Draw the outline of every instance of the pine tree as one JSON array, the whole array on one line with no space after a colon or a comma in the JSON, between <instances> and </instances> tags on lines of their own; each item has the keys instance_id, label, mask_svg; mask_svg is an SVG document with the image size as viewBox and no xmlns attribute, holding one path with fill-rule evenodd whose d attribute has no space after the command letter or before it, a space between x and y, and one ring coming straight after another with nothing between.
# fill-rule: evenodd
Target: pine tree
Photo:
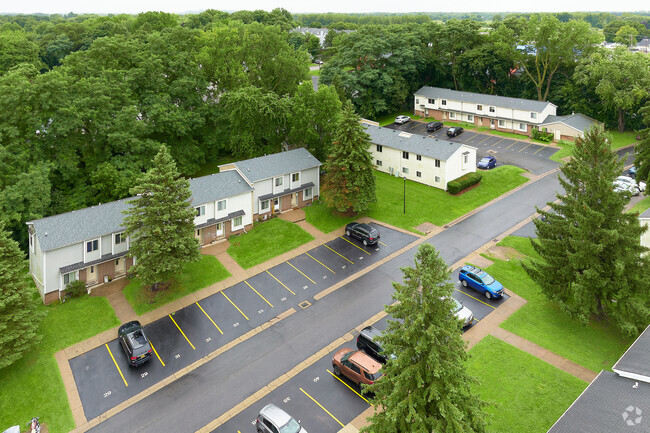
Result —
<instances>
[{"instance_id":1,"label":"pine tree","mask_svg":"<svg viewBox=\"0 0 650 433\"><path fill-rule=\"evenodd\" d=\"M0 369L12 364L23 356L41 338L38 332L39 324L45 313L43 309L38 307L39 300L35 296L35 291L30 288L24 255L17 244L5 230L4 223L0 223Z\"/></svg>"},{"instance_id":2,"label":"pine tree","mask_svg":"<svg viewBox=\"0 0 650 433\"><path fill-rule=\"evenodd\" d=\"M421 245L415 257L415 267L401 268L405 278L403 284L394 282L393 299L398 302L386 307L386 312L396 320L389 320L387 329L380 341L386 352L396 355L381 368L385 375L367 389L375 394L373 402L377 410L370 419L370 425L361 432L384 433L405 433L486 432L485 413L481 410L486 404L471 391L471 385L478 381L467 373L465 363L468 357L461 334L461 324L451 312L453 308L452 299L453 286L447 266L432 245L426 243Z\"/></svg>"},{"instance_id":3,"label":"pine tree","mask_svg":"<svg viewBox=\"0 0 650 433\"><path fill-rule=\"evenodd\" d=\"M326 170L321 191L325 204L329 207L350 215L368 210L371 204L376 202L374 173L372 157L369 151L370 142L351 103L347 101L344 106L328 159L324 165Z\"/></svg>"},{"instance_id":4,"label":"pine tree","mask_svg":"<svg viewBox=\"0 0 650 433\"><path fill-rule=\"evenodd\" d=\"M131 202L131 208L126 211L124 220L127 235L131 236L130 254L136 257L136 264L131 269L141 280L144 287L149 287L154 291L159 288L160 283L165 283L180 272L185 263L200 259L199 245L193 234L195 211L190 204L191 193L188 180L180 176L173 159L163 144L153 161L153 168L140 178L138 184L131 189L131 193L139 196Z\"/></svg>"},{"instance_id":5,"label":"pine tree","mask_svg":"<svg viewBox=\"0 0 650 433\"><path fill-rule=\"evenodd\" d=\"M643 122L647 127L640 132L641 137L641 141L636 145L635 163L637 170L637 180L642 181L650 182L650 100L639 112L642 116Z\"/></svg>"},{"instance_id":6,"label":"pine tree","mask_svg":"<svg viewBox=\"0 0 650 433\"><path fill-rule=\"evenodd\" d=\"M650 286L647 271L650 267L650 255L642 256L647 249L640 245L640 236L647 230L640 225L637 213L626 213L624 209L630 194L613 191L612 183L622 170L622 164L611 151L604 134L594 129L585 133L584 139L577 139L572 160L561 167L560 183L567 195L556 195L560 203L549 203L551 212L540 211L542 218L534 220L537 238L531 242L542 260L533 260L524 266L528 273L541 287L542 291L548 298L557 302L562 310L586 324L594 315L612 320L622 332L629 336L637 335L650 322L649 293Z\"/></svg>"}]
</instances>

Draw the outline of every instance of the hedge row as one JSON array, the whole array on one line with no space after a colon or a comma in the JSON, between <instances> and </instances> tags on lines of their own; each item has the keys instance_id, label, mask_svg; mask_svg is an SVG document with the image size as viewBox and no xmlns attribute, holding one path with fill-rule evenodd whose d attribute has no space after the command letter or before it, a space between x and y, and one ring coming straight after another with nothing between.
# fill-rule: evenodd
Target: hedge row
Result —
<instances>
[{"instance_id":1,"label":"hedge row","mask_svg":"<svg viewBox=\"0 0 650 433\"><path fill-rule=\"evenodd\" d=\"M451 194L456 194L480 182L482 178L482 174L478 172L473 172L447 183L448 192Z\"/></svg>"}]
</instances>

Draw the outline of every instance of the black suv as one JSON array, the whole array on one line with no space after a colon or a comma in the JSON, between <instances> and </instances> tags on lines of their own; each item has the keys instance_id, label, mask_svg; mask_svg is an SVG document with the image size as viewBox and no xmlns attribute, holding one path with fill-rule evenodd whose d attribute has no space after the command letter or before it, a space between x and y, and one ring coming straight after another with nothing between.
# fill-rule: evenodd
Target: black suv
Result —
<instances>
[{"instance_id":1,"label":"black suv","mask_svg":"<svg viewBox=\"0 0 650 433\"><path fill-rule=\"evenodd\" d=\"M464 129L461 127L452 127L448 129L446 134L450 137L455 137L464 132Z\"/></svg>"},{"instance_id":2,"label":"black suv","mask_svg":"<svg viewBox=\"0 0 650 433\"><path fill-rule=\"evenodd\" d=\"M374 228L367 224L363 223L351 222L346 227L345 232L348 237L353 237L362 241L364 245L374 245L379 241L380 237L379 232Z\"/></svg>"},{"instance_id":3,"label":"black suv","mask_svg":"<svg viewBox=\"0 0 650 433\"><path fill-rule=\"evenodd\" d=\"M149 341L146 336L144 329L138 321L131 321L121 326L118 330L118 338L131 366L138 366L150 360L152 356L152 348Z\"/></svg>"},{"instance_id":4,"label":"black suv","mask_svg":"<svg viewBox=\"0 0 650 433\"><path fill-rule=\"evenodd\" d=\"M433 122L429 122L426 127L427 132L434 132L439 130L443 127L443 123L438 121L431 121Z\"/></svg>"},{"instance_id":5,"label":"black suv","mask_svg":"<svg viewBox=\"0 0 650 433\"><path fill-rule=\"evenodd\" d=\"M383 364L386 363L387 359L383 352L382 347L376 342L376 338L382 334L378 329L369 326L361 330L361 331L357 339L357 348Z\"/></svg>"}]
</instances>

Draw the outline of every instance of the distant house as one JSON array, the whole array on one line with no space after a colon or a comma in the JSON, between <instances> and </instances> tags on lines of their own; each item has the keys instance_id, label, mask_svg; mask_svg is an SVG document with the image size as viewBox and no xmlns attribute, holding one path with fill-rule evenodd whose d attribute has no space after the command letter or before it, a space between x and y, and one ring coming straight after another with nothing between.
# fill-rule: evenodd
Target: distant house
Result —
<instances>
[{"instance_id":1,"label":"distant house","mask_svg":"<svg viewBox=\"0 0 650 433\"><path fill-rule=\"evenodd\" d=\"M646 432L650 431L650 332L648 327L628 349L612 368L613 372L603 370L598 375L549 430L548 433L585 433L602 432L613 433Z\"/></svg>"},{"instance_id":2,"label":"distant house","mask_svg":"<svg viewBox=\"0 0 650 433\"><path fill-rule=\"evenodd\" d=\"M649 227L649 230L642 234L641 239L641 245L650 248L650 210L649 208L639 215L639 218L641 226L645 226Z\"/></svg>"},{"instance_id":3,"label":"distant house","mask_svg":"<svg viewBox=\"0 0 650 433\"><path fill-rule=\"evenodd\" d=\"M603 124L585 115L579 113L575 113L570 115L562 116L549 115L538 127L554 134L554 140L568 140L572 141L578 137L582 138L584 136L584 132L594 126L602 130L604 126Z\"/></svg>"},{"instance_id":4,"label":"distant house","mask_svg":"<svg viewBox=\"0 0 650 433\"><path fill-rule=\"evenodd\" d=\"M424 86L414 94L414 113L419 116L445 121L467 122L481 127L530 136L533 129L544 129L554 134L554 137L563 137L569 141L581 136L584 131L575 128L582 124L589 125L599 122L579 114L570 116L556 116L556 106L550 102L532 100L474 93ZM547 119L554 119L553 123L547 123ZM561 118L570 124L563 123Z\"/></svg>"},{"instance_id":5,"label":"distant house","mask_svg":"<svg viewBox=\"0 0 650 433\"><path fill-rule=\"evenodd\" d=\"M364 128L369 135L371 143L370 151L377 170L445 190L449 182L471 172L476 172L476 148L463 144L381 127L371 123L363 123Z\"/></svg>"},{"instance_id":6,"label":"distant house","mask_svg":"<svg viewBox=\"0 0 650 433\"><path fill-rule=\"evenodd\" d=\"M221 166L221 172L190 180L191 204L195 209L195 236L200 245L204 246L238 233L251 229L255 220L267 216L273 210L282 211L311 204L313 198L319 195L318 177L320 162L303 148ZM77 280L84 281L89 288L126 275L138 258L129 256L131 239L124 234L123 211L129 208L129 202L137 198L129 198L27 222L29 237L29 264L30 272L45 304L60 298L68 283Z\"/></svg>"}]
</instances>

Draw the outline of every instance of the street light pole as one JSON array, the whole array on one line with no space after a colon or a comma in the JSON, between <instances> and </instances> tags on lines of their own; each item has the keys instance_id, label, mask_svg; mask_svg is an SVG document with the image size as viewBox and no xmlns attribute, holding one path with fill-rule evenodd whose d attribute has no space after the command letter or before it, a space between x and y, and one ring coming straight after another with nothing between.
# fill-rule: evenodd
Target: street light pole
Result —
<instances>
[{"instance_id":1,"label":"street light pole","mask_svg":"<svg viewBox=\"0 0 650 433\"><path fill-rule=\"evenodd\" d=\"M403 208L403 212L405 215L406 207L406 195L405 197L406 191L406 179L404 175L403 177L404 183L403 201L404 203Z\"/></svg>"}]
</instances>

